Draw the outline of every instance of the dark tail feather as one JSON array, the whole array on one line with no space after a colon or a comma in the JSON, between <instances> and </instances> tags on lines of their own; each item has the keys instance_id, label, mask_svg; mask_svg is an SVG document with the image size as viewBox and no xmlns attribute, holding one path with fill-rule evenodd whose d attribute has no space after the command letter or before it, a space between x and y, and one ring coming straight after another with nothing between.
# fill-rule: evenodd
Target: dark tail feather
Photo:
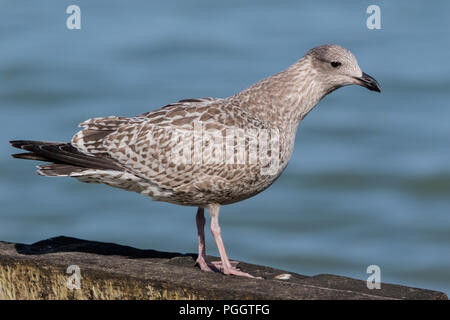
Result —
<instances>
[{"instance_id":1,"label":"dark tail feather","mask_svg":"<svg viewBox=\"0 0 450 320\"><path fill-rule=\"evenodd\" d=\"M52 164L41 166L38 172L43 175L68 175L72 172L80 172L89 169L115 170L122 171L124 170L118 165L107 155L90 156L80 152L69 143L50 142L26 140L16 140L10 142L12 146L21 149L28 151L27 153L13 154L13 158L54 162Z\"/></svg>"},{"instance_id":2,"label":"dark tail feather","mask_svg":"<svg viewBox=\"0 0 450 320\"><path fill-rule=\"evenodd\" d=\"M53 163L53 164L42 165L38 166L38 174L44 176L69 176L73 173L82 172L86 170L86 168L71 165L61 164L57 164Z\"/></svg>"},{"instance_id":3,"label":"dark tail feather","mask_svg":"<svg viewBox=\"0 0 450 320\"><path fill-rule=\"evenodd\" d=\"M51 161L51 160L45 157L43 157L31 152L27 153L24 153L12 154L13 159L14 158L31 160L46 161Z\"/></svg>"}]
</instances>

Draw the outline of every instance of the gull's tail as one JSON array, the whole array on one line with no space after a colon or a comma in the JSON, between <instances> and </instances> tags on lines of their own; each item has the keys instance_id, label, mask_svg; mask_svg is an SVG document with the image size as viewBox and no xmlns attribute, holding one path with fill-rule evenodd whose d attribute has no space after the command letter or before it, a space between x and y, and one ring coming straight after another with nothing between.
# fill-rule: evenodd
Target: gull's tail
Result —
<instances>
[{"instance_id":1,"label":"gull's tail","mask_svg":"<svg viewBox=\"0 0 450 320\"><path fill-rule=\"evenodd\" d=\"M15 140L10 142L12 146L30 152L24 153L12 154L14 158L52 162L51 164L42 165L38 166L38 174L45 176L70 176L74 173L79 173L90 169L111 170L124 171L106 155L92 156L82 153L75 148L69 143L23 140Z\"/></svg>"}]
</instances>

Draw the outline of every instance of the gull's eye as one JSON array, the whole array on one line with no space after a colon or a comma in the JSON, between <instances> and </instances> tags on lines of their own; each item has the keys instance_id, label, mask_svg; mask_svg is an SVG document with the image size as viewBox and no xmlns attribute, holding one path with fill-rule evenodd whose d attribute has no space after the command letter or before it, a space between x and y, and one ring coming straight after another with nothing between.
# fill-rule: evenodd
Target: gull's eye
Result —
<instances>
[{"instance_id":1,"label":"gull's eye","mask_svg":"<svg viewBox=\"0 0 450 320\"><path fill-rule=\"evenodd\" d=\"M331 64L332 67L336 68L342 65L341 64L341 63L337 61L332 61Z\"/></svg>"}]
</instances>

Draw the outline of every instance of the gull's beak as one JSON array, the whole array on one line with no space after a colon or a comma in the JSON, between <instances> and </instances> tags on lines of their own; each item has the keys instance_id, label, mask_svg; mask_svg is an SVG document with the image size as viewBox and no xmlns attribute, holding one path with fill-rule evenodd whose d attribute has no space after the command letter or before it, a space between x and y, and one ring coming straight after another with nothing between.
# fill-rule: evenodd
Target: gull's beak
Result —
<instances>
[{"instance_id":1,"label":"gull's beak","mask_svg":"<svg viewBox=\"0 0 450 320\"><path fill-rule=\"evenodd\" d=\"M381 88L377 81L374 78L367 74L363 72L362 76L360 77L355 77L356 81L357 79L357 84L363 86L372 91L381 92Z\"/></svg>"}]
</instances>

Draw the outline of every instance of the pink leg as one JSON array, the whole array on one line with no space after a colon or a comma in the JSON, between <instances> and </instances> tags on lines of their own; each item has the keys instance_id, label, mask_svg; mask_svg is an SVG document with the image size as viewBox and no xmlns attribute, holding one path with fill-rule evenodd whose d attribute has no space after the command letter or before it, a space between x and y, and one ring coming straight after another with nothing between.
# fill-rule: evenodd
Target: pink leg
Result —
<instances>
[{"instance_id":1,"label":"pink leg","mask_svg":"<svg viewBox=\"0 0 450 320\"><path fill-rule=\"evenodd\" d=\"M211 267L207 261L206 260L205 244L204 229L205 221L204 212L204 208L199 207L197 212L196 219L197 228L198 234L198 257L196 261L202 271L213 271Z\"/></svg>"},{"instance_id":2,"label":"pink leg","mask_svg":"<svg viewBox=\"0 0 450 320\"><path fill-rule=\"evenodd\" d=\"M221 262L220 269L223 270L223 273L229 275L235 275L240 276L249 277L253 278L253 276L247 273L241 271L230 263L229 259L226 252L222 239L221 235L221 231L218 219L220 205L211 205L208 207L211 217L211 231L216 242L219 252L221 258ZM219 264L214 264L217 265L219 268Z\"/></svg>"}]
</instances>

